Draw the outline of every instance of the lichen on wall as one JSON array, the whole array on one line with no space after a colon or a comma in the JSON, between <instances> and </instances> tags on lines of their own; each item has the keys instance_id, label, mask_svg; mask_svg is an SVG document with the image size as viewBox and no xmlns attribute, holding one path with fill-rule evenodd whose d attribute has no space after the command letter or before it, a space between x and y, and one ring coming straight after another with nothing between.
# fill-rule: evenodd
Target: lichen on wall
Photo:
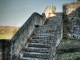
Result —
<instances>
[{"instance_id":1,"label":"lichen on wall","mask_svg":"<svg viewBox=\"0 0 80 60\"><path fill-rule=\"evenodd\" d=\"M80 1L76 2L75 2L64 4L63 5L63 31L64 37L74 39L80 39Z\"/></svg>"}]
</instances>

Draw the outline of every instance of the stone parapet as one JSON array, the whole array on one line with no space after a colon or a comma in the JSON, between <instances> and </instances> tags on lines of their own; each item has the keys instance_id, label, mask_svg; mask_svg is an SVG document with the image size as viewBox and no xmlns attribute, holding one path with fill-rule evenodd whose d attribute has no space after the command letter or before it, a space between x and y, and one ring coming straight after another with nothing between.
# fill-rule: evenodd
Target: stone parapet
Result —
<instances>
[{"instance_id":1,"label":"stone parapet","mask_svg":"<svg viewBox=\"0 0 80 60\"><path fill-rule=\"evenodd\" d=\"M30 17L23 25L19 30L13 37L11 40L3 40L1 45L3 45L3 47L1 48L1 52L3 52L3 53L4 54L0 56L4 56L3 59L4 60L17 60L15 58L19 55L20 51L24 46L28 39L30 37L34 30L36 25L41 26L44 24L45 20L45 15L43 14L44 15L37 14L39 13L34 12ZM2 50L3 48L3 51L2 51ZM1 43L1 42L0 41L0 43Z\"/></svg>"}]
</instances>

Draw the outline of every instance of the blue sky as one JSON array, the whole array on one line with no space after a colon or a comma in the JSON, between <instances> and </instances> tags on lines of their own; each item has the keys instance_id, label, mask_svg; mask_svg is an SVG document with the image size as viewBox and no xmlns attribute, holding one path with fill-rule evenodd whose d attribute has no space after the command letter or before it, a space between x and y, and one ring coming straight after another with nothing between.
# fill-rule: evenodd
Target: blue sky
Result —
<instances>
[{"instance_id":1,"label":"blue sky","mask_svg":"<svg viewBox=\"0 0 80 60\"><path fill-rule=\"evenodd\" d=\"M39 12L37 13L42 14L46 7L47 6L49 5L50 6L54 5L53 6L55 5L57 10L57 12L62 12L62 4L71 2L75 2L77 0L0 0L0 26L22 26L26 20L30 17L33 12Z\"/></svg>"}]
</instances>

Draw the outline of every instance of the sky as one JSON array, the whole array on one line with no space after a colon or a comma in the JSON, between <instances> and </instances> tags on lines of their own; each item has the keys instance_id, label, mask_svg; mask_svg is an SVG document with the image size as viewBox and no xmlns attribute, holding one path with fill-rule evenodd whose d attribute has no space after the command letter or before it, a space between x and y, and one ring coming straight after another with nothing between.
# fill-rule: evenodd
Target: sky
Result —
<instances>
[{"instance_id":1,"label":"sky","mask_svg":"<svg viewBox=\"0 0 80 60\"><path fill-rule=\"evenodd\" d=\"M38 12L36 13L42 14L47 6L56 6L56 12L62 12L62 4L67 3L74 2L77 0L0 0L0 26L14 26L18 27L22 26L29 17L30 17L33 12Z\"/></svg>"}]
</instances>

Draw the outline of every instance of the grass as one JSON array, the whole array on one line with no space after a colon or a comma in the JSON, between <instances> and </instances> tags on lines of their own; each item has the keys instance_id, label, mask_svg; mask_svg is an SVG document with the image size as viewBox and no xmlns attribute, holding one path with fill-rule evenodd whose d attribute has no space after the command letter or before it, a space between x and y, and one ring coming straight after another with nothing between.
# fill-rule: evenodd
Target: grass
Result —
<instances>
[{"instance_id":1,"label":"grass","mask_svg":"<svg viewBox=\"0 0 80 60\"><path fill-rule=\"evenodd\" d=\"M10 26L0 26L0 39L11 39L15 33L19 30L20 27Z\"/></svg>"},{"instance_id":2,"label":"grass","mask_svg":"<svg viewBox=\"0 0 80 60\"><path fill-rule=\"evenodd\" d=\"M80 42L80 40L76 39L74 39L63 37L62 41L60 42L66 42L64 43L68 42L72 43L72 44Z\"/></svg>"},{"instance_id":3,"label":"grass","mask_svg":"<svg viewBox=\"0 0 80 60\"><path fill-rule=\"evenodd\" d=\"M62 40L67 40L69 39L65 37L64 36Z\"/></svg>"},{"instance_id":4,"label":"grass","mask_svg":"<svg viewBox=\"0 0 80 60\"><path fill-rule=\"evenodd\" d=\"M58 54L57 55L60 60L76 60L80 60L80 52L71 52L73 53L69 52L68 53ZM62 58L63 58L64 59L62 59Z\"/></svg>"},{"instance_id":5,"label":"grass","mask_svg":"<svg viewBox=\"0 0 80 60\"><path fill-rule=\"evenodd\" d=\"M62 41L63 40L76 40L78 39L74 39L63 37Z\"/></svg>"},{"instance_id":6,"label":"grass","mask_svg":"<svg viewBox=\"0 0 80 60\"><path fill-rule=\"evenodd\" d=\"M74 60L80 60L80 57L79 57Z\"/></svg>"},{"instance_id":7,"label":"grass","mask_svg":"<svg viewBox=\"0 0 80 60\"><path fill-rule=\"evenodd\" d=\"M13 34L0 34L0 39L11 39L13 36Z\"/></svg>"}]
</instances>

